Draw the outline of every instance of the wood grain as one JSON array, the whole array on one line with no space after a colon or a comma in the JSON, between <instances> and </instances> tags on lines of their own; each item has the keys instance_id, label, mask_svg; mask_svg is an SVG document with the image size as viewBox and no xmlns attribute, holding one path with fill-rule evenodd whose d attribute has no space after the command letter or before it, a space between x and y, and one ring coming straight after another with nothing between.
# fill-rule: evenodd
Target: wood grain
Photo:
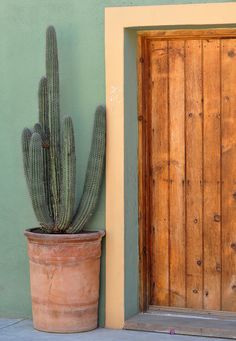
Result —
<instances>
[{"instance_id":1,"label":"wood grain","mask_svg":"<svg viewBox=\"0 0 236 341\"><path fill-rule=\"evenodd\" d=\"M169 135L168 102L168 47L167 42L160 41L151 43L151 69L150 67L152 88L151 91L151 136L150 140L151 156L151 176L150 180L151 196L151 222L152 220L151 233L152 246L151 255L151 300L152 304L165 305L169 305L169 165L169 143L168 139Z\"/></svg>"},{"instance_id":2,"label":"wood grain","mask_svg":"<svg viewBox=\"0 0 236 341\"><path fill-rule=\"evenodd\" d=\"M222 72L221 76L222 88L222 183L222 253L222 310L236 311L236 39L226 39L222 41Z\"/></svg>"},{"instance_id":3,"label":"wood grain","mask_svg":"<svg viewBox=\"0 0 236 341\"><path fill-rule=\"evenodd\" d=\"M221 187L220 183L221 177L221 131L220 133L221 125L220 114L221 110L220 73L220 40L216 39L212 40L203 40L203 78L204 118L203 148L204 156L203 160L204 188L204 200L203 233L204 255L204 308L210 310L221 310Z\"/></svg>"},{"instance_id":4,"label":"wood grain","mask_svg":"<svg viewBox=\"0 0 236 341\"><path fill-rule=\"evenodd\" d=\"M185 302L186 289L185 286L185 93L184 84L185 80L184 69L184 57L185 51L184 47L185 41L171 41L169 44L169 112L170 126L169 130L170 174L169 202L170 204L170 233L169 237L170 251L170 305L178 307L185 307Z\"/></svg>"},{"instance_id":5,"label":"wood grain","mask_svg":"<svg viewBox=\"0 0 236 341\"><path fill-rule=\"evenodd\" d=\"M186 275L187 289L186 306L190 308L202 308L202 296L203 286L202 279L203 269L202 236L202 200L203 202L202 189L202 119L203 115L202 100L202 42L197 40L188 40L185 46L185 78L186 100L186 177L187 181L186 188L186 205L187 209L186 216L186 264Z\"/></svg>"},{"instance_id":6,"label":"wood grain","mask_svg":"<svg viewBox=\"0 0 236 341\"><path fill-rule=\"evenodd\" d=\"M140 310L147 310L149 305L168 307L177 307L181 309L204 309L209 312L220 311L236 312L236 89L236 37L236 29L223 30L167 31L139 35L138 73L139 87L138 125L139 129L139 211L140 293Z\"/></svg>"},{"instance_id":7,"label":"wood grain","mask_svg":"<svg viewBox=\"0 0 236 341\"><path fill-rule=\"evenodd\" d=\"M147 53L148 51L146 47L147 41L143 37L139 36L138 41L137 67L138 79L138 99L139 97L138 106L138 153L139 157L138 170L138 176L139 180L138 187L138 211L139 233L139 268L140 286L139 290L140 294L139 303L140 311L144 311L148 309L149 286L149 276L148 255L149 249L148 241L149 223L148 225L149 212L148 208L149 186L147 182L148 177L146 175L148 151L147 116L147 103L148 105L147 88L143 86L149 82L147 80L148 76L146 71L147 67L148 57Z\"/></svg>"},{"instance_id":8,"label":"wood grain","mask_svg":"<svg viewBox=\"0 0 236 341\"><path fill-rule=\"evenodd\" d=\"M229 38L235 38L236 36L236 29L234 28L218 28L214 29L188 29L166 30L159 30L151 31L153 30L143 31L139 31L138 35L141 36L145 37L145 39L155 40L160 40L169 39L167 40L176 39L184 40L188 39L192 40L193 39L217 39L226 37Z\"/></svg>"}]
</instances>

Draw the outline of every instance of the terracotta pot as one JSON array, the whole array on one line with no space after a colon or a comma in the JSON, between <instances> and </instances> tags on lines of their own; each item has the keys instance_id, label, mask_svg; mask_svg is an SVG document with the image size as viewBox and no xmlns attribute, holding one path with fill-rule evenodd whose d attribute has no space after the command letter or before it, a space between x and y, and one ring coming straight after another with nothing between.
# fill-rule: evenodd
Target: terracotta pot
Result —
<instances>
[{"instance_id":1,"label":"terracotta pot","mask_svg":"<svg viewBox=\"0 0 236 341\"><path fill-rule=\"evenodd\" d=\"M78 332L91 330L97 328L98 313L99 283L101 245L101 240L105 233L103 231L93 232L85 232L78 234L49 234L37 233L37 229L30 229L25 231L25 235L28 240L28 253L30 261L30 277L32 304L33 322L35 328L42 331L63 333Z\"/></svg>"}]
</instances>

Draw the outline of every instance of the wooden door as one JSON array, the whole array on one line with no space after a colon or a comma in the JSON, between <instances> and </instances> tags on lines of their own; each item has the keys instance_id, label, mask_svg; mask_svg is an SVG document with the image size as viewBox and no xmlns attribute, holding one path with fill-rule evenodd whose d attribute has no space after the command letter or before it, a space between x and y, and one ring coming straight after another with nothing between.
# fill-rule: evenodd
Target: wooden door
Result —
<instances>
[{"instance_id":1,"label":"wooden door","mask_svg":"<svg viewBox=\"0 0 236 341\"><path fill-rule=\"evenodd\" d=\"M144 227L141 231L141 264L148 274L146 284L143 276L141 284L143 289L148 296L148 304L162 306L214 310L236 311L236 34L235 30L153 32L141 35L139 41L139 154L140 158L139 173L140 224Z\"/></svg>"}]
</instances>

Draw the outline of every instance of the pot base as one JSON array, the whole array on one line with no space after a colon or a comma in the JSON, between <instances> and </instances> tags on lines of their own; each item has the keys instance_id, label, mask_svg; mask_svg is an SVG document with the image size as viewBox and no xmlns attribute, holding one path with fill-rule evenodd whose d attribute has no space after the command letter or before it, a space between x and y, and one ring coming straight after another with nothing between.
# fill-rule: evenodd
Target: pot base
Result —
<instances>
[{"instance_id":1,"label":"pot base","mask_svg":"<svg viewBox=\"0 0 236 341\"><path fill-rule=\"evenodd\" d=\"M47 332L66 333L72 333L88 331L92 330L97 328L97 318L98 304L92 305L85 307L76 308L75 306L61 305L56 305L51 303L44 305L40 302L36 303L33 299L32 301L33 309L33 324L35 329Z\"/></svg>"},{"instance_id":2,"label":"pot base","mask_svg":"<svg viewBox=\"0 0 236 341\"><path fill-rule=\"evenodd\" d=\"M101 244L101 240L104 235L103 231L88 233L69 235L54 235L35 233L31 230L27 230L25 234L28 240L28 252L30 260L30 275L33 317L33 322L35 329L46 332L67 333L73 333L87 331L97 328L98 313L99 283Z\"/></svg>"}]
</instances>

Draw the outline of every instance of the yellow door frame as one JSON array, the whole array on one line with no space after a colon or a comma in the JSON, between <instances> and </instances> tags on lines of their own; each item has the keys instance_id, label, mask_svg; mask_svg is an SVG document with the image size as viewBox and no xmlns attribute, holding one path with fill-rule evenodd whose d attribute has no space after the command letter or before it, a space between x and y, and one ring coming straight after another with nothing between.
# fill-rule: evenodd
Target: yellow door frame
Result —
<instances>
[{"instance_id":1,"label":"yellow door frame","mask_svg":"<svg viewBox=\"0 0 236 341\"><path fill-rule=\"evenodd\" d=\"M125 252L124 228L125 224L124 187L124 82L124 29L134 27L152 27L156 26L211 25L224 25L236 23L236 3L231 2L229 3L189 4L179 5L171 5L128 7L114 7L105 9L105 53L106 87L107 127L106 183L106 305L105 309L106 317L106 327L111 328L123 328L125 315Z\"/></svg>"}]
</instances>

